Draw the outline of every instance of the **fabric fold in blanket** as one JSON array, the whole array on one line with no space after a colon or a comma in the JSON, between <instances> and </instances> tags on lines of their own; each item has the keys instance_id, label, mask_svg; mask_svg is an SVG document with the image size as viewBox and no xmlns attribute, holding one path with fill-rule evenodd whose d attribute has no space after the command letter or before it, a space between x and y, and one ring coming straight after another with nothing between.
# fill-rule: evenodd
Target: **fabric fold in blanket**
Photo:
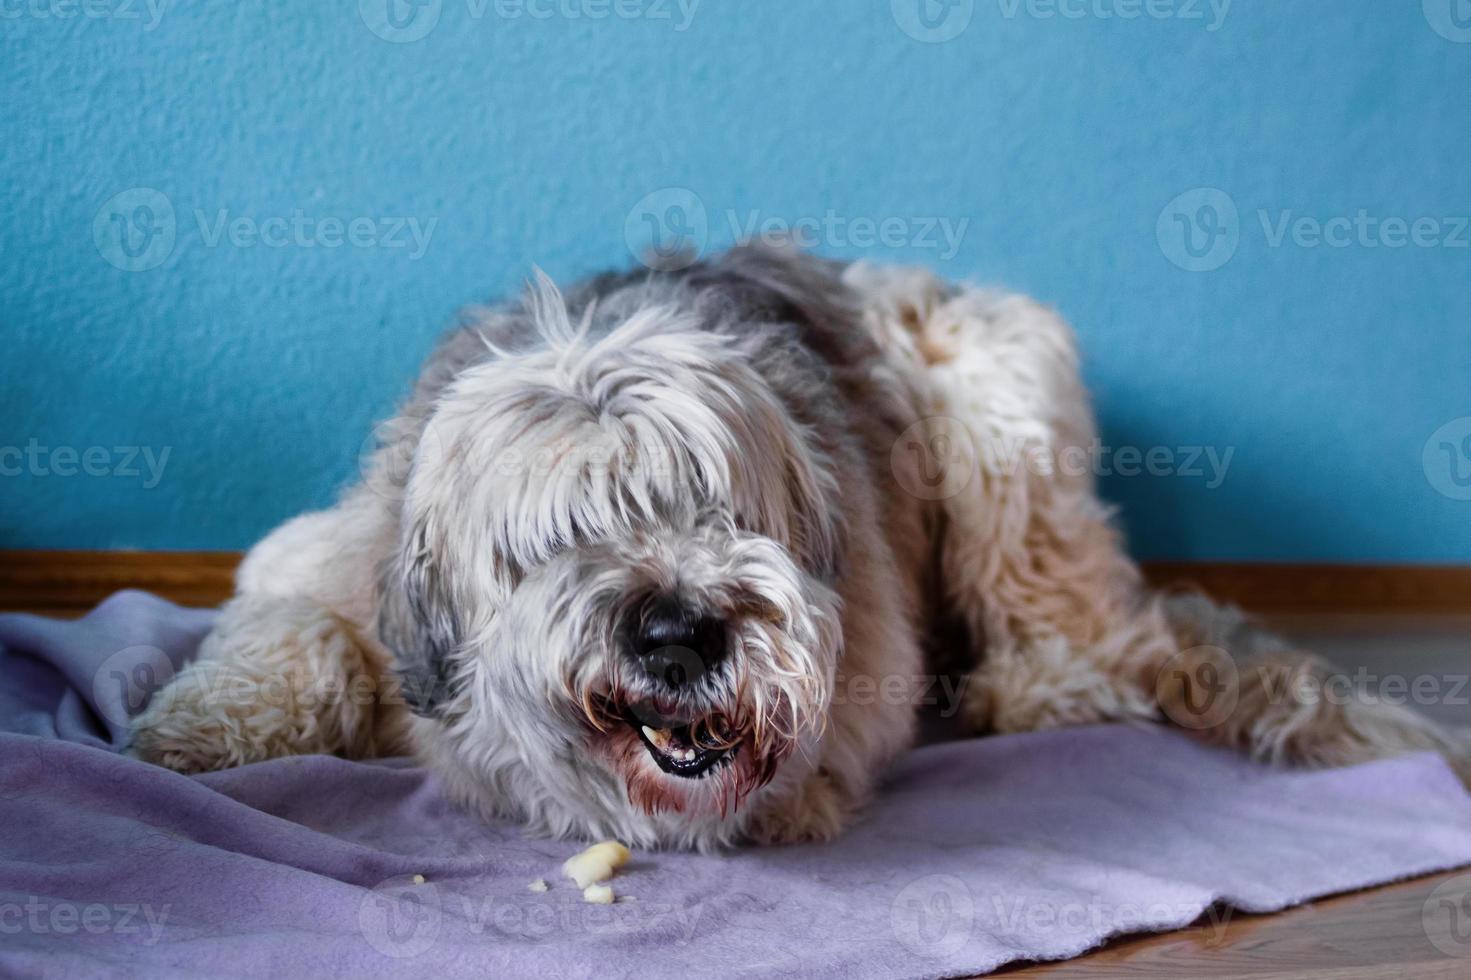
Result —
<instances>
[{"instance_id":1,"label":"fabric fold in blanket","mask_svg":"<svg viewBox=\"0 0 1471 980\"><path fill-rule=\"evenodd\" d=\"M437 977L512 975L687 977L694 975L880 977L943 976L989 971L1012 961L1074 956L1117 934L1178 928L1202 916L1278 910L1305 900L1471 863L1471 799L1442 760L1423 754L1338 771L1298 772L1259 766L1171 731L1110 726L953 742L915 750L896 765L879 798L846 837L828 845L741 850L720 856L639 852L612 882L618 903L590 906L557 869L581 845L528 838L511 822L484 824L444 802L434 776L404 760L353 762L326 757L284 759L196 777L179 775L120 756L128 714L141 708L149 687L187 661L213 618L139 593L121 593L77 623L0 615L0 972L9 975L423 975ZM551 886L542 894L527 886L540 877Z\"/></svg>"}]
</instances>

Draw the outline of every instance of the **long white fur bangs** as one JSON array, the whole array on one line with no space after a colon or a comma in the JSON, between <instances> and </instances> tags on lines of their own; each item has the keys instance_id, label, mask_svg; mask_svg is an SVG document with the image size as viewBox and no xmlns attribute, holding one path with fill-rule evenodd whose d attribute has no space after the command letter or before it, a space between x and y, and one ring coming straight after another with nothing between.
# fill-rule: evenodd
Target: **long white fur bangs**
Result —
<instances>
[{"instance_id":1,"label":"long white fur bangs","mask_svg":"<svg viewBox=\"0 0 1471 980\"><path fill-rule=\"evenodd\" d=\"M567 547L638 532L646 527L693 526L703 510L732 512L744 528L770 537L821 564L834 549L836 484L830 467L759 375L736 337L709 332L688 316L666 308L649 308L599 337L592 337L593 308L574 326L557 288L542 277L528 302L546 346L522 353L488 346L494 358L465 371L441 396L420 445L408 498L411 512L433 515L443 528L455 527L460 540L436 540L433 546L454 550L466 543L465 528L482 530L468 539L488 546L503 590L513 585L521 570L544 562Z\"/></svg>"}]
</instances>

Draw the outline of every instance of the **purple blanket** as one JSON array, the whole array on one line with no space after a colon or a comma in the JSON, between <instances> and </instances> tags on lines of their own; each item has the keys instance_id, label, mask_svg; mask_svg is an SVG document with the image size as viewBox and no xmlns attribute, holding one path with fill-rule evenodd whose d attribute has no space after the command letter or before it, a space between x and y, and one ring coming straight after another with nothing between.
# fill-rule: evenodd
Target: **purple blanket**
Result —
<instances>
[{"instance_id":1,"label":"purple blanket","mask_svg":"<svg viewBox=\"0 0 1471 980\"><path fill-rule=\"evenodd\" d=\"M1337 772L1288 772L1259 767L1171 732L1108 727L957 742L916 750L897 767L881 798L851 834L833 845L747 850L721 857L639 853L612 884L625 899L611 906L586 905L557 867L578 845L526 838L515 825L479 823L443 803L434 776L401 760L359 764L328 757L298 757L190 779L118 756L125 721L151 683L189 656L213 616L124 592L76 624L0 615L0 972L8 975L477 976L767 976L900 977L982 973L1014 960L1073 957L1117 933L1174 929L1222 907L1271 912L1314 897L1471 863L1471 800L1441 760L1427 754ZM527 889L536 877L551 884L546 894Z\"/></svg>"}]
</instances>

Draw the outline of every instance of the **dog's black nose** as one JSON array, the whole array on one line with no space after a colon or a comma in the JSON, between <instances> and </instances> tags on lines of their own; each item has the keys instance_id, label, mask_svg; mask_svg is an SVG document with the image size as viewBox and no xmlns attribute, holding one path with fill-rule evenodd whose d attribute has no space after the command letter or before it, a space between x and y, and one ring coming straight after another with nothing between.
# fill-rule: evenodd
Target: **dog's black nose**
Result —
<instances>
[{"instance_id":1,"label":"dog's black nose","mask_svg":"<svg viewBox=\"0 0 1471 980\"><path fill-rule=\"evenodd\" d=\"M721 620L690 610L675 599L660 596L647 602L641 610L633 637L633 652L646 672L671 687L676 688L697 682L707 672L717 666L726 654L726 626Z\"/></svg>"}]
</instances>

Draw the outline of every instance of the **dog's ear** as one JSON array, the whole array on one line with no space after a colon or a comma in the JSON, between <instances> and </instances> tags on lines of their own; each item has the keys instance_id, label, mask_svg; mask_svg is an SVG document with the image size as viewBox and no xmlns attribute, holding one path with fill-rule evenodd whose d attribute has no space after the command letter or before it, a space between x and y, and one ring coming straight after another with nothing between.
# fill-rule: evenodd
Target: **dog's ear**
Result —
<instances>
[{"instance_id":1,"label":"dog's ear","mask_svg":"<svg viewBox=\"0 0 1471 980\"><path fill-rule=\"evenodd\" d=\"M421 519L405 528L399 553L390 563L380 581L378 630L381 641L393 652L402 695L415 713L425 717L436 717L450 697L452 654L459 642L460 632L448 591L429 540L427 521Z\"/></svg>"}]
</instances>

